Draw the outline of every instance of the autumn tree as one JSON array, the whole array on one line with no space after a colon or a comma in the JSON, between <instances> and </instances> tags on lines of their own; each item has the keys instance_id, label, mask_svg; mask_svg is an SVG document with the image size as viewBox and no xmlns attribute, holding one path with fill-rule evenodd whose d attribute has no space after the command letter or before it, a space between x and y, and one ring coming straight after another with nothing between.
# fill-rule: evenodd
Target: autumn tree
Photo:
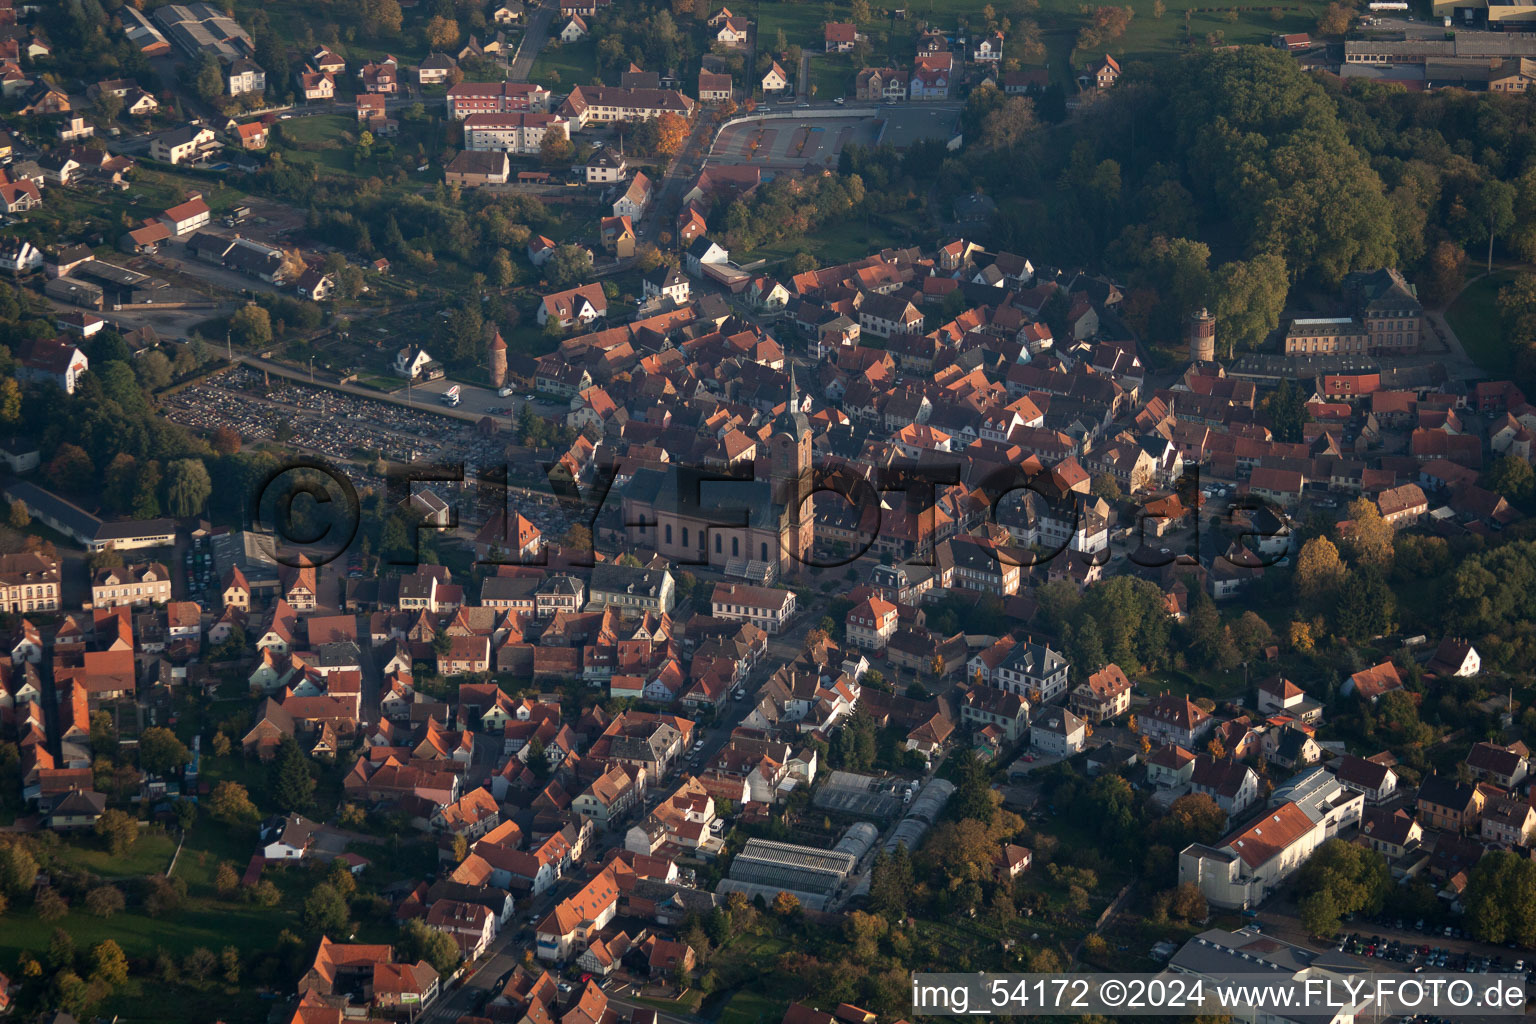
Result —
<instances>
[{"instance_id":1,"label":"autumn tree","mask_svg":"<svg viewBox=\"0 0 1536 1024\"><path fill-rule=\"evenodd\" d=\"M1000 106L987 114L982 121L981 143L986 148L995 150L1012 148L1020 143L1038 127L1033 101L1026 97L1008 97Z\"/></svg>"},{"instance_id":2,"label":"autumn tree","mask_svg":"<svg viewBox=\"0 0 1536 1024\"><path fill-rule=\"evenodd\" d=\"M680 115L671 111L665 111L657 119L657 153L670 158L680 152L689 135L690 129L688 121Z\"/></svg>"},{"instance_id":3,"label":"autumn tree","mask_svg":"<svg viewBox=\"0 0 1536 1024\"><path fill-rule=\"evenodd\" d=\"M1428 273L1421 286L1424 299L1431 303L1446 303L1459 293L1465 282L1469 260L1465 251L1459 246L1448 240L1441 240L1430 253L1428 260Z\"/></svg>"},{"instance_id":4,"label":"autumn tree","mask_svg":"<svg viewBox=\"0 0 1536 1024\"><path fill-rule=\"evenodd\" d=\"M1393 554L1394 532L1392 525L1383 519L1377 506L1371 499L1362 496L1353 500L1346 506L1345 519L1348 525L1340 530L1345 552L1357 565L1384 570L1390 567Z\"/></svg>"},{"instance_id":5,"label":"autumn tree","mask_svg":"<svg viewBox=\"0 0 1536 1024\"><path fill-rule=\"evenodd\" d=\"M213 817L228 824L238 824L252 822L259 818L259 813L250 799L246 787L238 783L230 781L222 781L215 786L210 797L210 811Z\"/></svg>"},{"instance_id":6,"label":"autumn tree","mask_svg":"<svg viewBox=\"0 0 1536 1024\"><path fill-rule=\"evenodd\" d=\"M1203 921L1208 914L1207 901L1199 886L1192 882L1185 882L1174 889L1170 905L1170 911L1177 916L1189 922Z\"/></svg>"},{"instance_id":7,"label":"autumn tree","mask_svg":"<svg viewBox=\"0 0 1536 1024\"><path fill-rule=\"evenodd\" d=\"M222 455L235 455L241 450L242 441L240 433L229 426L222 424L215 429L211 439L211 444L215 451Z\"/></svg>"},{"instance_id":8,"label":"autumn tree","mask_svg":"<svg viewBox=\"0 0 1536 1024\"><path fill-rule=\"evenodd\" d=\"M1339 2L1329 3L1328 8L1319 16L1316 27L1317 34L1324 36L1341 36L1348 32L1354 16L1354 9L1350 6Z\"/></svg>"},{"instance_id":9,"label":"autumn tree","mask_svg":"<svg viewBox=\"0 0 1536 1024\"><path fill-rule=\"evenodd\" d=\"M434 15L427 24L425 31L427 41L434 50L445 50L457 42L461 34L459 25L456 20L438 15Z\"/></svg>"},{"instance_id":10,"label":"autumn tree","mask_svg":"<svg viewBox=\"0 0 1536 1024\"><path fill-rule=\"evenodd\" d=\"M125 901L121 890L111 885L101 885L90 890L85 897L85 909L94 916L106 919L123 910Z\"/></svg>"},{"instance_id":11,"label":"autumn tree","mask_svg":"<svg viewBox=\"0 0 1536 1024\"><path fill-rule=\"evenodd\" d=\"M128 965L124 952L116 941L108 939L93 946L90 951L91 971L93 979L98 979L112 987L120 986L128 979Z\"/></svg>"},{"instance_id":12,"label":"autumn tree","mask_svg":"<svg viewBox=\"0 0 1536 1024\"><path fill-rule=\"evenodd\" d=\"M1344 566L1336 546L1325 537L1315 537L1308 540L1302 547L1296 561L1295 584L1305 600L1316 600L1333 593L1344 580Z\"/></svg>"}]
</instances>

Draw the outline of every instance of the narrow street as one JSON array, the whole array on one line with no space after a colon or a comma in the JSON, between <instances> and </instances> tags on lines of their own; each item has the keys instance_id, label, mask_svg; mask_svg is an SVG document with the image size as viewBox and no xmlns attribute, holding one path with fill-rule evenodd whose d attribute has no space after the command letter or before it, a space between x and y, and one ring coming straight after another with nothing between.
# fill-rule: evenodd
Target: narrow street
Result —
<instances>
[{"instance_id":1,"label":"narrow street","mask_svg":"<svg viewBox=\"0 0 1536 1024\"><path fill-rule=\"evenodd\" d=\"M662 230L671 233L675 226L685 190L702 166L707 150L705 143L712 137L714 129L712 118L700 113L684 147L671 162L658 187L652 209L641 223L638 232L641 240L656 244Z\"/></svg>"},{"instance_id":2,"label":"narrow street","mask_svg":"<svg viewBox=\"0 0 1536 1024\"><path fill-rule=\"evenodd\" d=\"M526 31L507 70L507 81L526 82L536 57L545 44L556 7L547 1L535 5L531 3Z\"/></svg>"}]
</instances>

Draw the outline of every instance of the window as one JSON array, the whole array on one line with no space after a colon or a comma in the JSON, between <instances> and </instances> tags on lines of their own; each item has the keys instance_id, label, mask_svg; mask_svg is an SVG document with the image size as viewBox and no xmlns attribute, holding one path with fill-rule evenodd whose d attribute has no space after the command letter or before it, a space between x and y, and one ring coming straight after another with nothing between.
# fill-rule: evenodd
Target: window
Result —
<instances>
[{"instance_id":1,"label":"window","mask_svg":"<svg viewBox=\"0 0 1536 1024\"><path fill-rule=\"evenodd\" d=\"M721 536L717 534L715 537L715 554L722 554L722 540Z\"/></svg>"},{"instance_id":2,"label":"window","mask_svg":"<svg viewBox=\"0 0 1536 1024\"><path fill-rule=\"evenodd\" d=\"M738 557L740 553L739 537L732 537L732 557Z\"/></svg>"},{"instance_id":3,"label":"window","mask_svg":"<svg viewBox=\"0 0 1536 1024\"><path fill-rule=\"evenodd\" d=\"M689 528L685 526L681 530L682 546L686 549L689 545Z\"/></svg>"},{"instance_id":4,"label":"window","mask_svg":"<svg viewBox=\"0 0 1536 1024\"><path fill-rule=\"evenodd\" d=\"M768 546L765 542L761 544L761 553L760 557L762 561L767 561L769 557L768 552Z\"/></svg>"},{"instance_id":5,"label":"window","mask_svg":"<svg viewBox=\"0 0 1536 1024\"><path fill-rule=\"evenodd\" d=\"M673 536L672 524L669 523L664 526L665 539L665 543L669 545L672 543Z\"/></svg>"}]
</instances>

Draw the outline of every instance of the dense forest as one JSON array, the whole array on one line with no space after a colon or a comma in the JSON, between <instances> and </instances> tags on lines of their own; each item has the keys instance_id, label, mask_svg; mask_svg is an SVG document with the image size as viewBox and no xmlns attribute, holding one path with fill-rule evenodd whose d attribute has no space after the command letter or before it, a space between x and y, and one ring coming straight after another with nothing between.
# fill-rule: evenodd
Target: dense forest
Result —
<instances>
[{"instance_id":1,"label":"dense forest","mask_svg":"<svg viewBox=\"0 0 1536 1024\"><path fill-rule=\"evenodd\" d=\"M1171 340L1192 303L1209 302L1218 310L1218 336L1238 349L1257 347L1276 325L1288 291L1332 295L1344 274L1396 264L1418 283L1427 303L1443 301L1460 288L1466 268L1465 250L1528 259L1536 255L1536 131L1533 98L1445 90L1423 93L1311 74L1278 50L1246 47L1198 54L1159 65L1130 64L1116 88L1063 124L1048 127L1030 118L996 116L1011 104L994 90L981 89L968 100L966 149L935 164L932 152L908 153L910 172L933 171L933 195L945 201L978 188L999 201L999 242L1040 262L1101 268L1132 285L1124 309L1127 320L1155 342Z\"/></svg>"}]
</instances>

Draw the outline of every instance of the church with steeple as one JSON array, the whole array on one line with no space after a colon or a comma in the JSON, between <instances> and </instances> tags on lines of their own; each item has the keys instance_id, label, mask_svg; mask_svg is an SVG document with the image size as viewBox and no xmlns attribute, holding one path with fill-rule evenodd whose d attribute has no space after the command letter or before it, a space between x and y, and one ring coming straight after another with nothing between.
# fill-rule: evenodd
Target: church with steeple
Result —
<instances>
[{"instance_id":1,"label":"church with steeple","mask_svg":"<svg viewBox=\"0 0 1536 1024\"><path fill-rule=\"evenodd\" d=\"M796 572L810 555L814 539L814 518L811 494L812 434L791 364L784 407L774 415L769 428L766 467L759 463L757 476L725 482L716 479L721 473L672 464L638 469L623 492L622 507L629 544L650 548L681 565L706 563L730 574L762 581Z\"/></svg>"}]
</instances>

